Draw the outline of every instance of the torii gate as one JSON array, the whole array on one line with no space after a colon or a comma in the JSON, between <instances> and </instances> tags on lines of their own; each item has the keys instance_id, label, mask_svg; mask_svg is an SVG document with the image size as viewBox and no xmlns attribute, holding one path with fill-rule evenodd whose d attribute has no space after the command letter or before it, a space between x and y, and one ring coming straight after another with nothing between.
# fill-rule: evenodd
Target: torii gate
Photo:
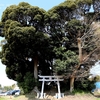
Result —
<instances>
[{"instance_id":1,"label":"torii gate","mask_svg":"<svg viewBox=\"0 0 100 100\"><path fill-rule=\"evenodd\" d=\"M38 80L41 81L42 81L42 87L40 95L39 93L39 98L42 98L40 99L45 98L44 87L45 80L46 81L56 81L57 83L58 88L58 92L56 96L57 98L61 98L62 97L62 93L60 91L60 85L59 81L63 81L63 79L64 81L63 76L43 76L39 75L40 78L42 78ZM63 94L63 96L64 96L64 95Z\"/></svg>"}]
</instances>

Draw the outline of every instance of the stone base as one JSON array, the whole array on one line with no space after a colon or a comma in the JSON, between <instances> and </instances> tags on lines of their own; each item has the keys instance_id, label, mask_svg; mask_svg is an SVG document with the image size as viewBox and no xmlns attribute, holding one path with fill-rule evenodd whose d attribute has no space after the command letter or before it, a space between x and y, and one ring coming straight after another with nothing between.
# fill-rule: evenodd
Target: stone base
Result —
<instances>
[{"instance_id":1,"label":"stone base","mask_svg":"<svg viewBox=\"0 0 100 100\"><path fill-rule=\"evenodd\" d=\"M43 93L37 93L37 98L38 98L42 99L46 97L46 93L41 94Z\"/></svg>"},{"instance_id":2,"label":"stone base","mask_svg":"<svg viewBox=\"0 0 100 100\"><path fill-rule=\"evenodd\" d=\"M61 94L57 93L56 93L54 97L58 99L64 97L64 93L59 93Z\"/></svg>"}]
</instances>

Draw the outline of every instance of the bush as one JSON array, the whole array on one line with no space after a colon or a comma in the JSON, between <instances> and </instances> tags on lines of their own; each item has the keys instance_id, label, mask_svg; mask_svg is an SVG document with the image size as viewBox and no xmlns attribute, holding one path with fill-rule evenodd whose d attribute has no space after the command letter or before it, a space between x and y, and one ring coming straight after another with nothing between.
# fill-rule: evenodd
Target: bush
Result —
<instances>
[{"instance_id":1,"label":"bush","mask_svg":"<svg viewBox=\"0 0 100 100\"><path fill-rule=\"evenodd\" d=\"M75 81L75 89L87 91L91 91L95 86L94 84L95 82L94 81L90 81L87 79L86 79L82 81Z\"/></svg>"},{"instance_id":2,"label":"bush","mask_svg":"<svg viewBox=\"0 0 100 100\"><path fill-rule=\"evenodd\" d=\"M34 80L34 75L31 73L29 72L28 71L24 77L24 81L19 83L18 82L18 86L22 88L24 92L24 93L28 93L32 91L35 86L38 86L38 82L35 78Z\"/></svg>"}]
</instances>

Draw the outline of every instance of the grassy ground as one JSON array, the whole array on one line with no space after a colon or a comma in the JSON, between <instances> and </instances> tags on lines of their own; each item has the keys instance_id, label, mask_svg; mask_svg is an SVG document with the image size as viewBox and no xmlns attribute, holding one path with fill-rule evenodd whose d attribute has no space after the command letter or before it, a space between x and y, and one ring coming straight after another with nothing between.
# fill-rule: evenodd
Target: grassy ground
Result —
<instances>
[{"instance_id":1,"label":"grassy ground","mask_svg":"<svg viewBox=\"0 0 100 100\"><path fill-rule=\"evenodd\" d=\"M0 100L7 100L5 98L1 97L0 96Z\"/></svg>"}]
</instances>

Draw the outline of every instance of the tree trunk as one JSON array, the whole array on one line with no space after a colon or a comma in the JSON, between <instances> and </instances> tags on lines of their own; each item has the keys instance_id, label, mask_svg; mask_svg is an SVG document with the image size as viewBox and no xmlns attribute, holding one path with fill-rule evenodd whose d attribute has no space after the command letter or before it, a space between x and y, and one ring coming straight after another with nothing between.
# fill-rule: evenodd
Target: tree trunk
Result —
<instances>
[{"instance_id":1,"label":"tree trunk","mask_svg":"<svg viewBox=\"0 0 100 100\"><path fill-rule=\"evenodd\" d=\"M75 74L77 71L77 70L80 66L81 63L82 65L82 51L81 42L81 38L77 38L78 43L79 55L79 64L76 68L76 69L73 73L70 79L70 91L71 93L74 89L74 86Z\"/></svg>"},{"instance_id":2,"label":"tree trunk","mask_svg":"<svg viewBox=\"0 0 100 100\"><path fill-rule=\"evenodd\" d=\"M38 64L38 60L36 55L34 58L34 77L36 82L37 82L38 76L38 65L37 67ZM37 86L35 86L33 90L38 93L38 91L39 91Z\"/></svg>"},{"instance_id":3,"label":"tree trunk","mask_svg":"<svg viewBox=\"0 0 100 100\"><path fill-rule=\"evenodd\" d=\"M78 43L79 55L79 66L82 62L82 51L81 42L81 38L79 38L77 39Z\"/></svg>"},{"instance_id":4,"label":"tree trunk","mask_svg":"<svg viewBox=\"0 0 100 100\"><path fill-rule=\"evenodd\" d=\"M73 77L70 77L70 91L71 93L74 89L74 81L75 77L71 76Z\"/></svg>"},{"instance_id":5,"label":"tree trunk","mask_svg":"<svg viewBox=\"0 0 100 100\"><path fill-rule=\"evenodd\" d=\"M37 81L38 75L38 65L37 67L38 63L38 60L36 55L34 58L34 77Z\"/></svg>"}]
</instances>

